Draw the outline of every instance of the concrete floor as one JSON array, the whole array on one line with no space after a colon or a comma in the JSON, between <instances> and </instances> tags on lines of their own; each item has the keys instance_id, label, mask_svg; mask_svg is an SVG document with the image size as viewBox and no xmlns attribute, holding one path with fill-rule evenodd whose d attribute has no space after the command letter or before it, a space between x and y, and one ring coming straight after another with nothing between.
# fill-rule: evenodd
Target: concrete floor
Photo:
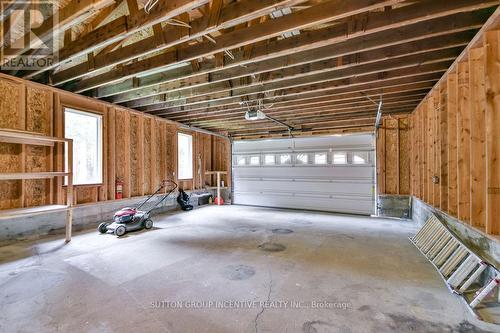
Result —
<instances>
[{"instance_id":1,"label":"concrete floor","mask_svg":"<svg viewBox=\"0 0 500 333\"><path fill-rule=\"evenodd\" d=\"M154 230L132 233L119 239L112 235L100 235L94 231L78 234L69 245L63 245L60 239L20 242L0 248L0 332L207 332L211 333L244 332L498 332L497 327L480 322L473 318L458 297L450 294L435 270L406 239L418 229L410 222L318 213L235 206L211 206L193 211L156 216Z\"/></svg>"}]
</instances>

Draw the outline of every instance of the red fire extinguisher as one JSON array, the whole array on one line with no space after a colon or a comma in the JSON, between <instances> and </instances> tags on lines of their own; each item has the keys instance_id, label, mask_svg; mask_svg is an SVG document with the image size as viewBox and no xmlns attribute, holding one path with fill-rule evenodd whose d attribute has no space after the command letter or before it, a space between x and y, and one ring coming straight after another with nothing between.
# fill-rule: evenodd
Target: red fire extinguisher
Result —
<instances>
[{"instance_id":1,"label":"red fire extinguisher","mask_svg":"<svg viewBox=\"0 0 500 333\"><path fill-rule=\"evenodd\" d=\"M117 178L115 182L115 199L122 199L123 197L123 188L124 182L121 178Z\"/></svg>"}]
</instances>

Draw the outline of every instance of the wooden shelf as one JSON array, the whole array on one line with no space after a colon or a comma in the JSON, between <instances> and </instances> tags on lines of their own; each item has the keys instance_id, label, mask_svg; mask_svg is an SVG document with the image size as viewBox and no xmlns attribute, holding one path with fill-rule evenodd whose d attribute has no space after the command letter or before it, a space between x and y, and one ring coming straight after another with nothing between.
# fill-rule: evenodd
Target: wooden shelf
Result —
<instances>
[{"instance_id":1,"label":"wooden shelf","mask_svg":"<svg viewBox=\"0 0 500 333\"><path fill-rule=\"evenodd\" d=\"M58 137L45 136L23 131L19 131L3 129L0 129L0 142L35 145L50 146L54 146L55 142L62 143L70 141L69 139L57 138Z\"/></svg>"},{"instance_id":2,"label":"wooden shelf","mask_svg":"<svg viewBox=\"0 0 500 333\"><path fill-rule=\"evenodd\" d=\"M52 179L56 177L68 176L68 181L66 193L66 205L52 205L12 209L0 211L0 219L4 219L19 216L42 214L57 211L66 211L66 232L65 239L67 243L71 240L72 228L73 183L73 139L68 139L42 135L30 132L0 128L0 142L27 145L33 145L54 147L56 143L67 147L64 150L68 160L67 172L54 171L44 172L0 173L0 180L15 180L38 179ZM26 170L23 160L21 169ZM23 145L23 159L25 154ZM51 182L51 188L54 183Z\"/></svg>"},{"instance_id":3,"label":"wooden shelf","mask_svg":"<svg viewBox=\"0 0 500 333\"><path fill-rule=\"evenodd\" d=\"M41 206L24 208L20 208L4 210L0 210L0 219L4 219L22 216L27 215L34 215L48 213L68 210L71 207L64 205L44 205L46 206Z\"/></svg>"},{"instance_id":4,"label":"wooden shelf","mask_svg":"<svg viewBox=\"0 0 500 333\"><path fill-rule=\"evenodd\" d=\"M48 179L60 176L68 176L69 174L70 173L62 172L36 172L34 173L0 173L0 180L13 180L34 179Z\"/></svg>"},{"instance_id":5,"label":"wooden shelf","mask_svg":"<svg viewBox=\"0 0 500 333\"><path fill-rule=\"evenodd\" d=\"M224 174L227 174L227 171L206 171L205 174L206 175Z\"/></svg>"}]
</instances>

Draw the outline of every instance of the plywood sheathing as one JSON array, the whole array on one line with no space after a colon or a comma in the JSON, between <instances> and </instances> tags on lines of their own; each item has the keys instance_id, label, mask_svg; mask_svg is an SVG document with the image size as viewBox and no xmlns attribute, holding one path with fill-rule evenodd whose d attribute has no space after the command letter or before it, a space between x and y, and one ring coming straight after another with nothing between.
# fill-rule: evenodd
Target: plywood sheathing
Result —
<instances>
[{"instance_id":1,"label":"plywood sheathing","mask_svg":"<svg viewBox=\"0 0 500 333\"><path fill-rule=\"evenodd\" d=\"M75 187L74 196L74 204L92 203L114 199L116 177L124 178L124 197L138 196L153 193L163 179L172 179L177 182L177 133L180 127L177 123L92 99L23 80L0 74L0 91L5 97L0 100L0 120L4 128L30 131L45 135L64 136L64 121L63 108L68 107L98 114L103 117L103 183ZM20 208L53 203L63 204L65 189L60 179L54 180L0 181L0 209ZM0 143L0 172L15 172L56 170L61 172L64 168L63 153L54 148ZM211 161L212 144L211 135L197 132L193 130L182 130L193 135L193 148L197 154L201 151L202 161ZM201 168L202 177L195 173L193 180L184 181L182 185L189 189L199 189L203 187L201 179L210 164L206 163ZM220 138L221 146L230 146L228 139ZM230 159L228 154L219 156Z\"/></svg>"}]
</instances>

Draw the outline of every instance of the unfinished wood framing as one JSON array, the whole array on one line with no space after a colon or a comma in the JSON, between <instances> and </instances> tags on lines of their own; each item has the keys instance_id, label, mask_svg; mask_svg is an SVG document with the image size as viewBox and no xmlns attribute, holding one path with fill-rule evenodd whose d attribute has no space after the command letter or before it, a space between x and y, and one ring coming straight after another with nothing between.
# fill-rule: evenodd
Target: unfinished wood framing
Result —
<instances>
[{"instance_id":1,"label":"unfinished wood framing","mask_svg":"<svg viewBox=\"0 0 500 333\"><path fill-rule=\"evenodd\" d=\"M410 194L410 161L411 157L410 140L410 121L408 116L393 116L383 118L381 125L377 132L377 175L378 193L383 194Z\"/></svg>"},{"instance_id":2,"label":"unfinished wood framing","mask_svg":"<svg viewBox=\"0 0 500 333\"><path fill-rule=\"evenodd\" d=\"M377 185L379 194L411 195L473 227L491 234L500 234L500 82L499 38L500 12L498 0L415 1L395 0L262 0L177 0L157 2L150 11L144 9L144 1L83 0L66 2L59 10L61 21L52 28L64 41L53 64L43 69L11 71L0 76L0 127L39 135L38 141L29 135L21 142L0 136L3 141L0 145L0 209L20 209L64 204L67 195L75 205L115 200L118 180L123 182L123 199L152 194L163 179L173 179L184 191L214 188L218 176L226 188L231 188L231 140L346 133L376 132ZM74 191L63 184L66 151L52 141L64 138L64 113L65 107L101 115L103 122L103 177L101 183L75 186ZM193 178L178 180L178 133L190 134L193 140ZM247 111L264 111L268 117L249 122L245 118ZM383 101L382 122L376 130L377 108L373 103L379 99ZM51 36L51 28L43 25L37 29L43 41ZM12 33L11 40L24 40L25 30ZM28 46L17 50L16 56L29 54ZM40 83L23 81L28 78Z\"/></svg>"},{"instance_id":3,"label":"unfinished wood framing","mask_svg":"<svg viewBox=\"0 0 500 333\"><path fill-rule=\"evenodd\" d=\"M411 128L409 147L400 146L401 152L412 150L411 167L408 173L411 178L411 195L416 197L483 232L495 235L500 234L500 221L499 217L500 197L499 145L500 141L499 93L500 53L498 25L491 23L478 35L410 116ZM379 137L376 156L384 155L383 164L397 165L396 155ZM380 193L394 193L396 187L389 171L385 179L378 178ZM391 119L384 119L384 124L390 123ZM392 182L387 186L387 178Z\"/></svg>"},{"instance_id":4,"label":"unfinished wood framing","mask_svg":"<svg viewBox=\"0 0 500 333\"><path fill-rule=\"evenodd\" d=\"M0 117L6 129L26 131L22 143L9 142L9 138L0 143L1 161L1 171L5 177L0 177L1 209L13 209L56 204L61 205L67 192L60 176L55 178L56 173L46 173L53 169L60 174L64 169L64 150L51 142L64 137L64 108L68 107L74 109L103 115L103 183L97 184L75 186L72 203L77 204L93 203L115 199L115 184L118 177L124 180L124 199L153 193L162 179L170 178L177 182L177 157L176 144L179 125L170 121L91 99L8 76L0 74L0 90L10 103L3 98L0 102ZM201 156L203 163L216 163L220 170L230 171L229 139L189 130L193 137L193 149ZM183 187L188 190L201 189L216 183L202 181L206 169L202 166L194 179L182 182ZM38 135L35 141L32 132ZM219 161L220 157L228 160Z\"/></svg>"}]
</instances>

